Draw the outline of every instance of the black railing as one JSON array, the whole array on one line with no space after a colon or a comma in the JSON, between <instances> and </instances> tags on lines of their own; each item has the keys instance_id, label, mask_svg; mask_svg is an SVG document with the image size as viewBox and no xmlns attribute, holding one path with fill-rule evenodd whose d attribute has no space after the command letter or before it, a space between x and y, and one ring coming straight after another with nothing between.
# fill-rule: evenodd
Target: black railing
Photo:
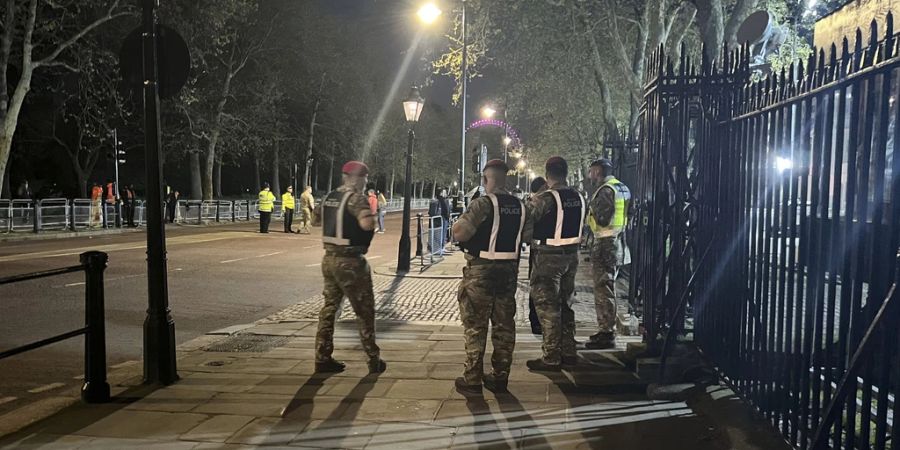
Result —
<instances>
[{"instance_id":1,"label":"black railing","mask_svg":"<svg viewBox=\"0 0 900 450\"><path fill-rule=\"evenodd\" d=\"M900 314L897 297L900 239L900 90L900 45L889 13L881 33L873 21L867 43L858 31L855 44L815 51L806 63L754 80L746 47L694 65L682 49L680 61L671 61L660 51L649 61L641 123L640 174L634 201L632 294L643 307L648 340L658 352L664 333L669 341L692 318L694 341L735 391L754 406L797 448L898 448L896 395L900 395Z\"/></svg>"},{"instance_id":2,"label":"black railing","mask_svg":"<svg viewBox=\"0 0 900 450\"><path fill-rule=\"evenodd\" d=\"M4 285L83 271L85 275L85 326L81 328L8 350L0 351L0 360L74 337L81 335L85 335L85 375L81 395L84 402L91 403L99 403L108 402L110 398L110 389L107 378L105 335L104 292L103 274L108 262L108 255L102 252L93 251L80 254L80 265L0 278L0 286Z\"/></svg>"}]
</instances>

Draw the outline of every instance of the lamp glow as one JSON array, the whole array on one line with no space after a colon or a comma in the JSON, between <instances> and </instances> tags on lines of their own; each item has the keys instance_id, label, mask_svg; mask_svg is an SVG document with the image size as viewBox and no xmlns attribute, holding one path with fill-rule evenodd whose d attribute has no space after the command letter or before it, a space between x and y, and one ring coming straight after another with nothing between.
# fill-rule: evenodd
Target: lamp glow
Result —
<instances>
[{"instance_id":1,"label":"lamp glow","mask_svg":"<svg viewBox=\"0 0 900 450\"><path fill-rule=\"evenodd\" d=\"M412 87L407 97L403 102L404 113L407 121L413 123L418 122L424 106L424 101L419 92L418 88Z\"/></svg>"},{"instance_id":2,"label":"lamp glow","mask_svg":"<svg viewBox=\"0 0 900 450\"><path fill-rule=\"evenodd\" d=\"M783 173L793 168L793 162L790 158L780 157L776 157L775 165L776 169L779 173Z\"/></svg>"},{"instance_id":3,"label":"lamp glow","mask_svg":"<svg viewBox=\"0 0 900 450\"><path fill-rule=\"evenodd\" d=\"M512 140L509 136L505 136L503 139L503 143L508 146L512 141Z\"/></svg>"},{"instance_id":4,"label":"lamp glow","mask_svg":"<svg viewBox=\"0 0 900 450\"><path fill-rule=\"evenodd\" d=\"M491 118L495 115L497 111L493 108L489 106L484 106L481 111L482 117L487 118Z\"/></svg>"},{"instance_id":5,"label":"lamp glow","mask_svg":"<svg viewBox=\"0 0 900 450\"><path fill-rule=\"evenodd\" d=\"M443 12L433 3L428 3L418 9L417 14L420 21L426 24L431 24L435 22L440 16Z\"/></svg>"}]
</instances>

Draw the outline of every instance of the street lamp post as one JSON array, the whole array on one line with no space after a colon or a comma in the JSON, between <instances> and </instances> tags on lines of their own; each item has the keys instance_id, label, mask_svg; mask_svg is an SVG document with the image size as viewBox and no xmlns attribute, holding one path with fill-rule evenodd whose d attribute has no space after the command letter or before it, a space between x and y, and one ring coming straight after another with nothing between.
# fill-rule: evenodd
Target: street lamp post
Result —
<instances>
[{"instance_id":1,"label":"street lamp post","mask_svg":"<svg viewBox=\"0 0 900 450\"><path fill-rule=\"evenodd\" d=\"M415 136L414 131L414 125L418 121L424 106L424 100L421 96L418 89L413 86L406 100L403 101L404 113L409 124L404 187L404 200L402 221L401 238L399 244L397 270L399 272L408 272L410 268L410 259L411 245L410 241L411 199L411 181L412 175L411 170Z\"/></svg>"},{"instance_id":2,"label":"street lamp post","mask_svg":"<svg viewBox=\"0 0 900 450\"><path fill-rule=\"evenodd\" d=\"M143 52L143 91L145 130L147 220L148 308L144 326L144 383L160 383L168 385L178 380L176 365L174 321L171 315L168 303L167 279L166 244L162 213L162 162L160 156L160 116L159 109L156 10L158 0L142 0Z\"/></svg>"},{"instance_id":3,"label":"street lamp post","mask_svg":"<svg viewBox=\"0 0 900 450\"><path fill-rule=\"evenodd\" d=\"M462 50L461 73L462 114L461 133L460 174L459 186L460 192L465 192L465 172L466 150L466 118L467 96L467 59L468 55L467 44L466 21L466 0L462 0L461 28L462 36ZM463 197L463 202L465 201L465 197Z\"/></svg>"}]
</instances>

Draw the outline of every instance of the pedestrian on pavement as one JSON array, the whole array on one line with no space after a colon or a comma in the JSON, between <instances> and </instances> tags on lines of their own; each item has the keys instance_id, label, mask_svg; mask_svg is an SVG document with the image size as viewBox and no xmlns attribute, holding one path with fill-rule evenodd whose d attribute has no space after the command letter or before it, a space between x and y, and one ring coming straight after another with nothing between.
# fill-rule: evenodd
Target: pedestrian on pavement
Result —
<instances>
[{"instance_id":1,"label":"pedestrian on pavement","mask_svg":"<svg viewBox=\"0 0 900 450\"><path fill-rule=\"evenodd\" d=\"M632 199L628 187L614 176L612 162L607 159L600 159L593 162L589 169L589 178L599 186L589 202L589 215L587 221L594 238L590 259L592 267L594 299L599 329L584 345L589 349L604 349L615 348L615 336L617 311L615 285L623 247L622 242L627 222L627 214Z\"/></svg>"},{"instance_id":2,"label":"pedestrian on pavement","mask_svg":"<svg viewBox=\"0 0 900 450\"><path fill-rule=\"evenodd\" d=\"M298 229L298 233L305 234L310 234L310 225L313 219L312 216L315 205L315 200L312 194L312 187L307 185L300 199L301 211L300 229Z\"/></svg>"},{"instance_id":3,"label":"pedestrian on pavement","mask_svg":"<svg viewBox=\"0 0 900 450\"><path fill-rule=\"evenodd\" d=\"M533 291L529 290L529 320L531 328L533 334L538 335L542 335L542 330L540 322L534 303L534 298ZM547 186L546 180L542 177L537 177L531 182L530 191L533 196L535 196L546 190ZM535 263L534 261L535 251L529 251L529 264L528 275L530 279Z\"/></svg>"},{"instance_id":4,"label":"pedestrian on pavement","mask_svg":"<svg viewBox=\"0 0 900 450\"><path fill-rule=\"evenodd\" d=\"M134 220L134 215L136 206L135 203L135 196L133 188L133 185L125 185L120 190L120 198L122 199L123 219L124 224L129 227L135 227Z\"/></svg>"},{"instance_id":5,"label":"pedestrian on pavement","mask_svg":"<svg viewBox=\"0 0 900 450\"><path fill-rule=\"evenodd\" d=\"M377 213L378 217L378 234L384 234L385 230L384 221L385 215L386 213L387 201L383 193L377 190L378 209Z\"/></svg>"},{"instance_id":6,"label":"pedestrian on pavement","mask_svg":"<svg viewBox=\"0 0 900 450\"><path fill-rule=\"evenodd\" d=\"M292 227L295 205L295 200L293 194L293 187L288 185L286 192L282 196L283 219L284 223L284 233L292 233Z\"/></svg>"},{"instance_id":7,"label":"pedestrian on pavement","mask_svg":"<svg viewBox=\"0 0 900 450\"><path fill-rule=\"evenodd\" d=\"M571 307L575 288L575 277L578 265L578 249L580 244L585 211L585 201L577 191L567 185L568 165L563 157L555 156L547 160L545 166L546 172L547 190L533 197L532 202L534 227L532 251L534 255L534 263L530 278L530 284L536 310L542 326L543 357L525 362L528 368L535 371L559 371L563 365L570 366L577 364L574 312Z\"/></svg>"},{"instance_id":8,"label":"pedestrian on pavement","mask_svg":"<svg viewBox=\"0 0 900 450\"><path fill-rule=\"evenodd\" d=\"M463 376L455 379L455 388L462 394L479 395L483 386L494 392L506 392L515 342L515 321L517 280L521 241L531 239L531 221L525 204L505 190L508 167L502 160L497 159L486 162L483 173L483 182L486 194L473 201L453 226L452 234L461 243L467 262L458 292L460 315L464 330L466 358ZM491 340L493 347L491 374L483 374L483 362L489 324L492 328Z\"/></svg>"},{"instance_id":9,"label":"pedestrian on pavement","mask_svg":"<svg viewBox=\"0 0 900 450\"><path fill-rule=\"evenodd\" d=\"M271 216L274 209L274 203L276 199L275 195L270 190L270 186L266 181L258 195L258 208L259 216L260 233L268 233L269 224L271 220Z\"/></svg>"},{"instance_id":10,"label":"pedestrian on pavement","mask_svg":"<svg viewBox=\"0 0 900 450\"><path fill-rule=\"evenodd\" d=\"M327 195L322 205L323 244L325 251L321 266L324 279L324 304L320 313L316 338L315 372L342 372L346 364L333 359L333 337L336 314L344 297L348 298L356 316L362 345L368 359L369 373L382 373L386 368L386 364L380 357L380 350L376 343L375 332L374 296L370 266L365 257L374 234L375 217L363 192L367 182L368 168L363 162L349 161L342 167L343 185Z\"/></svg>"},{"instance_id":11,"label":"pedestrian on pavement","mask_svg":"<svg viewBox=\"0 0 900 450\"><path fill-rule=\"evenodd\" d=\"M102 226L103 203L102 205L103 197L103 189L98 182L94 182L91 191L91 204L90 227L95 228Z\"/></svg>"},{"instance_id":12,"label":"pedestrian on pavement","mask_svg":"<svg viewBox=\"0 0 900 450\"><path fill-rule=\"evenodd\" d=\"M378 201L377 196L374 189L369 189L367 192L367 201L374 217L377 219L378 207Z\"/></svg>"},{"instance_id":13,"label":"pedestrian on pavement","mask_svg":"<svg viewBox=\"0 0 900 450\"><path fill-rule=\"evenodd\" d=\"M166 209L168 221L170 223L174 223L176 218L176 213L180 192L177 190L172 190L169 194L166 199Z\"/></svg>"}]
</instances>

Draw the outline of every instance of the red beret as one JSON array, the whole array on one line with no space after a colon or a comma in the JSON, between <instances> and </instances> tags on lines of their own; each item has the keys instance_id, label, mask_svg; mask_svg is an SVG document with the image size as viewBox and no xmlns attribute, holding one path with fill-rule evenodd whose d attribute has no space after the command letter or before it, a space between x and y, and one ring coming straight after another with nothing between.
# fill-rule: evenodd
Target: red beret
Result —
<instances>
[{"instance_id":1,"label":"red beret","mask_svg":"<svg viewBox=\"0 0 900 450\"><path fill-rule=\"evenodd\" d=\"M485 170L493 168L501 169L504 173L509 171L508 165L500 159L492 159L485 164L484 169Z\"/></svg>"},{"instance_id":2,"label":"red beret","mask_svg":"<svg viewBox=\"0 0 900 450\"><path fill-rule=\"evenodd\" d=\"M565 159L559 156L553 156L546 161L545 168L548 168L555 165L558 166L562 165L561 166L566 168L568 167L567 162Z\"/></svg>"},{"instance_id":3,"label":"red beret","mask_svg":"<svg viewBox=\"0 0 900 450\"><path fill-rule=\"evenodd\" d=\"M342 169L342 173L345 174L361 176L368 175L369 170L366 164L362 162L358 161L349 161L343 165Z\"/></svg>"}]
</instances>

